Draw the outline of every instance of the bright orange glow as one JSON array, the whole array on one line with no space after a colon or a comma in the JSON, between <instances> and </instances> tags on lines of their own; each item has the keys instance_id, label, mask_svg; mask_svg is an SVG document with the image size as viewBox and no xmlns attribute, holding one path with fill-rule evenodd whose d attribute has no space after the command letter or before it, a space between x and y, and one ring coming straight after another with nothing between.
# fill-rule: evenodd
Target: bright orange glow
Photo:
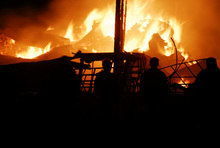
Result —
<instances>
[{"instance_id":1,"label":"bright orange glow","mask_svg":"<svg viewBox=\"0 0 220 148\"><path fill-rule=\"evenodd\" d=\"M9 41L13 44L15 44L15 40L12 39Z\"/></svg>"},{"instance_id":2,"label":"bright orange glow","mask_svg":"<svg viewBox=\"0 0 220 148\"><path fill-rule=\"evenodd\" d=\"M181 51L181 55L185 58L186 61L188 58L188 54L186 53L185 52L183 47L182 46L179 50L180 53Z\"/></svg>"},{"instance_id":3,"label":"bright orange glow","mask_svg":"<svg viewBox=\"0 0 220 148\"><path fill-rule=\"evenodd\" d=\"M188 88L188 85L186 85L190 83L190 81L187 80L184 80L184 78L181 78L182 80L179 81L178 84L181 84L182 87ZM184 81L184 83L183 82ZM183 80L183 81L182 80ZM184 84L185 83L185 84Z\"/></svg>"},{"instance_id":4,"label":"bright orange glow","mask_svg":"<svg viewBox=\"0 0 220 148\"><path fill-rule=\"evenodd\" d=\"M167 56L169 56L175 53L175 49L171 40L172 37L177 46L177 49L186 60L188 59L189 55L185 51L185 50L181 45L182 23L177 20L176 18L165 16L161 13L160 15L154 16L149 12L146 13L146 9L145 9L148 4L146 0L143 4L143 1L128 1L127 10L126 27L125 32L125 36L124 51L131 52L135 50L141 52L145 52L149 50L149 40L150 42L154 33L158 34L164 41L166 45L158 52L161 54ZM107 8L100 10L96 8L91 11L87 16L83 23L74 32L74 22L72 21L65 27L67 27L66 31L62 37L68 38L71 42L75 41L79 41L89 33L93 29L97 29L95 31L101 31L104 37L112 37L114 40L115 15L115 6L108 6ZM24 53L19 53L18 56L26 58L35 57L45 50L39 48L33 47L29 47L28 52ZM99 51L101 50L93 48L92 52ZM54 28L50 26L47 30L54 30ZM112 52L114 46L112 44ZM104 50L100 52L105 52Z\"/></svg>"},{"instance_id":5,"label":"bright orange glow","mask_svg":"<svg viewBox=\"0 0 220 148\"><path fill-rule=\"evenodd\" d=\"M73 28L74 26L72 21L71 21L68 26L65 36L65 38L68 38L72 43L74 40Z\"/></svg>"},{"instance_id":6,"label":"bright orange glow","mask_svg":"<svg viewBox=\"0 0 220 148\"><path fill-rule=\"evenodd\" d=\"M40 55L49 51L50 51L51 43L48 43L48 44L44 49L36 47L30 46L28 47L26 52L22 52L17 54L17 57L20 57L26 59L31 59L36 57Z\"/></svg>"},{"instance_id":7,"label":"bright orange glow","mask_svg":"<svg viewBox=\"0 0 220 148\"><path fill-rule=\"evenodd\" d=\"M168 48L166 45L164 55L167 56L169 56L174 53L173 49L172 48Z\"/></svg>"},{"instance_id":8,"label":"bright orange glow","mask_svg":"<svg viewBox=\"0 0 220 148\"><path fill-rule=\"evenodd\" d=\"M161 51L161 54L168 56L169 56L175 52L172 41L171 42L171 37L173 37L177 45L181 42L181 25L173 18L168 19L166 20L160 16L160 17L152 19L151 18L150 14L148 14L145 19L145 21L141 21L141 20L138 21L140 28L138 28L140 32L145 32L145 36L143 40L138 40L138 42L134 42L135 39L134 38L138 39L138 35L134 36L131 40L127 40L125 46L125 50L127 51L131 51L131 49L127 49L133 47L133 49L139 48L140 53L141 52L150 50L149 49L149 45L148 44L151 39L153 34L156 33L158 33L161 37L167 44L164 51ZM186 60L188 57L188 56L184 51L184 49L181 45L178 49ZM170 27L165 28L164 25L165 24L169 26ZM171 36L173 30L174 32L173 36L172 34ZM126 44L129 44L129 46L126 46Z\"/></svg>"},{"instance_id":9,"label":"bright orange glow","mask_svg":"<svg viewBox=\"0 0 220 148\"><path fill-rule=\"evenodd\" d=\"M129 52L133 51L134 48L135 50L137 43L138 45L139 40L135 38L134 38L131 40L127 43L126 42L124 49L125 47L125 51Z\"/></svg>"},{"instance_id":10,"label":"bright orange glow","mask_svg":"<svg viewBox=\"0 0 220 148\"><path fill-rule=\"evenodd\" d=\"M48 31L54 30L54 28L50 26L47 28L47 32Z\"/></svg>"},{"instance_id":11,"label":"bright orange glow","mask_svg":"<svg viewBox=\"0 0 220 148\"><path fill-rule=\"evenodd\" d=\"M114 11L109 9L105 15L101 24L101 28L102 32L106 38L106 36L114 37L114 28L115 20L114 22L115 17L114 19L115 16Z\"/></svg>"},{"instance_id":12,"label":"bright orange glow","mask_svg":"<svg viewBox=\"0 0 220 148\"><path fill-rule=\"evenodd\" d=\"M171 38L172 37L177 45L178 50L185 59L186 60L188 59L188 55L185 51L183 47L179 45L181 42L182 27L180 22L174 18L170 17L166 17L166 18L161 15L157 16L153 16L149 13L146 14L145 6L146 6L148 2L143 3L140 1L128 1L127 13L126 24L126 29L125 44L124 50L131 53L135 49L139 49L139 52L144 52L149 50L149 46L148 44L151 39L153 34L158 33L163 40L164 40L167 45L160 51L164 56L169 56L175 52ZM109 36L113 38L114 36L115 11L115 7L110 7L110 6L105 9L101 10L97 9L93 9L88 15L84 22L81 26L81 33L76 35L78 38L74 40L81 40L86 34L90 32L93 28L94 22L103 33L104 37ZM71 21L68 27L65 37L73 41L74 39L73 27L74 25L72 21ZM129 38L126 37L129 36ZM96 50L98 49L93 49Z\"/></svg>"},{"instance_id":13,"label":"bright orange glow","mask_svg":"<svg viewBox=\"0 0 220 148\"><path fill-rule=\"evenodd\" d=\"M96 53L98 52L94 49L92 49L93 54L94 53Z\"/></svg>"},{"instance_id":14,"label":"bright orange glow","mask_svg":"<svg viewBox=\"0 0 220 148\"><path fill-rule=\"evenodd\" d=\"M108 8L102 11L97 10L99 9L94 9L94 10L90 12L88 16L84 22L85 23L81 26L84 26L85 30L80 36L81 36L81 38L87 34L88 32L92 30L92 25L93 27L94 22L99 23L100 23L101 30L103 34L105 37L108 36L114 37L114 28L115 18L114 9Z\"/></svg>"},{"instance_id":15,"label":"bright orange glow","mask_svg":"<svg viewBox=\"0 0 220 148\"><path fill-rule=\"evenodd\" d=\"M188 62L189 65L197 64L197 62L195 61L191 61L193 62Z\"/></svg>"},{"instance_id":16,"label":"bright orange glow","mask_svg":"<svg viewBox=\"0 0 220 148\"><path fill-rule=\"evenodd\" d=\"M94 22L99 22L101 20L102 16L100 12L99 13L98 9L94 9L94 10L90 12L90 13L84 22L84 23L85 24L81 25L85 27L84 31L85 29L84 34L83 32L81 36L83 37L84 36L92 30L92 25L93 27Z\"/></svg>"}]
</instances>

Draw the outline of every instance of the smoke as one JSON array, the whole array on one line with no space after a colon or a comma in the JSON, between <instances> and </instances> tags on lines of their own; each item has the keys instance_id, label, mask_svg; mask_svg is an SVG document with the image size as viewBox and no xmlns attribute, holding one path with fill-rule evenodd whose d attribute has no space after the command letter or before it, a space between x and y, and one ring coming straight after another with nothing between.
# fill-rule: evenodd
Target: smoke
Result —
<instances>
[{"instance_id":1,"label":"smoke","mask_svg":"<svg viewBox=\"0 0 220 148\"><path fill-rule=\"evenodd\" d=\"M219 5L220 7L220 1L216 0L183 0L155 0L152 8L155 13L162 13L165 15L171 16L182 22L182 44L186 51L190 53L194 58L204 58L213 56L218 59L220 58L220 51L219 47L220 39L220 29L219 27L220 23L219 19L220 15Z\"/></svg>"},{"instance_id":2,"label":"smoke","mask_svg":"<svg viewBox=\"0 0 220 148\"><path fill-rule=\"evenodd\" d=\"M14 0L8 1L4 0L6 1L1 2L0 9L0 33L1 33L5 34L11 38L15 39L16 41L20 41L23 43L27 42L27 44L32 40L36 40L36 34L43 31L47 26L47 22L45 21L48 16L48 11L49 5L52 0L34 0L30 1L24 0L18 0L20 1Z\"/></svg>"},{"instance_id":3,"label":"smoke","mask_svg":"<svg viewBox=\"0 0 220 148\"><path fill-rule=\"evenodd\" d=\"M72 21L74 24L74 28L76 32L81 30L81 26L90 12L95 8L102 9L107 7L112 4L114 4L115 0L67 0L34 0L30 1L24 0L19 0L21 1L13 0L15 1L5 2L0 7L0 30L7 30L7 35L12 38L18 41L22 41L24 43L29 43L37 37L39 32L43 32L49 27L55 28L53 33L57 35L64 36L69 23Z\"/></svg>"},{"instance_id":4,"label":"smoke","mask_svg":"<svg viewBox=\"0 0 220 148\"><path fill-rule=\"evenodd\" d=\"M61 0L63 1L57 0L53 0L52 4L51 2L50 8L52 11L53 19L55 19L57 24L57 22L64 23L68 22L68 24L70 20L73 20L75 25L78 26L82 24L87 16L94 8L101 9L108 7L108 5L109 5L115 2L115 0L104 0L106 1L100 0Z\"/></svg>"},{"instance_id":5,"label":"smoke","mask_svg":"<svg viewBox=\"0 0 220 148\"><path fill-rule=\"evenodd\" d=\"M219 22L220 14L220 0L165 0L142 0L142 1L147 3L146 8L146 13L151 13L152 16L161 15L165 17L173 17L182 23L182 45L189 54L196 59L199 58L214 57L220 60L220 51L219 47L220 39L220 20ZM74 21L74 28L80 30L80 26L85 20L88 15L94 8L101 9L107 8L109 6L115 5L115 0L45 0L39 1L32 0L32 3L22 0L21 0L12 6L10 6L11 2L7 4L1 6L0 13L0 29L10 27L20 31L15 31L14 34L22 34L17 38L24 38L23 34L24 35L31 30L35 30L36 32L44 30L48 27L51 26L55 28L55 34L64 33L70 21ZM128 0L128 6L130 1L136 1L134 0ZM140 2L141 0L135 0Z\"/></svg>"},{"instance_id":6,"label":"smoke","mask_svg":"<svg viewBox=\"0 0 220 148\"><path fill-rule=\"evenodd\" d=\"M34 24L36 25L41 24L41 26L43 22L41 21L40 16L45 14L45 12L47 12L49 4L52 0L31 0L33 1L22 0L16 1L18 0L12 0L8 1L4 0L2 2L1 0L0 11L0 29L3 29L7 27L16 27L14 26L21 27L30 24Z\"/></svg>"}]
</instances>

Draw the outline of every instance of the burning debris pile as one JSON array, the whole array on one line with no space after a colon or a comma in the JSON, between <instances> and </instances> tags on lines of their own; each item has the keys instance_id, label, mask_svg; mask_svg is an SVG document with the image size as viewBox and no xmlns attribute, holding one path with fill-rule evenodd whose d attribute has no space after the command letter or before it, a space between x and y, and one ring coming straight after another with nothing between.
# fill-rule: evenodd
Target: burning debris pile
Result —
<instances>
[{"instance_id":1,"label":"burning debris pile","mask_svg":"<svg viewBox=\"0 0 220 148\"><path fill-rule=\"evenodd\" d=\"M78 21L74 15L71 17L65 17L65 20L60 18L54 19L51 24L49 24L45 27L37 27L33 23L27 24L23 27L13 27L13 25L6 26L3 30L0 31L0 53L1 55L0 64L3 65L26 61L38 61L54 59L63 56L70 56L80 50L84 53L107 52L113 52L114 42L115 6L112 1L100 6L97 4L96 8L89 9L84 12L80 11L83 14L77 14L77 19L81 15L85 16ZM185 20L180 21L177 17L154 13L149 5L153 2L128 0L126 19L125 33L124 50L126 52L141 52L151 57L155 56L160 59L160 66L163 67L180 62L184 59L186 61L190 61L194 60L188 50L186 50L182 43L183 33L183 23ZM62 3L62 7L69 8L64 1ZM53 3L54 4L53 8L57 8L58 1ZM175 41L176 47L176 51L174 45L171 38ZM67 14L62 11L62 16L67 16ZM56 9L57 15L61 11ZM176 59L180 59L177 62Z\"/></svg>"},{"instance_id":2,"label":"burning debris pile","mask_svg":"<svg viewBox=\"0 0 220 148\"><path fill-rule=\"evenodd\" d=\"M20 34L10 33L13 32L17 32L12 29L2 30L0 41L1 43L0 47L1 51L0 51L2 55L6 55L10 56L19 57L26 59L32 59L47 52L48 52L53 48L57 46L60 46L65 45L70 43L69 39L67 39L63 37L50 34L46 32L42 32L40 31L36 33L31 33L30 32L31 36L27 35L27 40L25 37L24 39L20 38L19 37Z\"/></svg>"},{"instance_id":3,"label":"burning debris pile","mask_svg":"<svg viewBox=\"0 0 220 148\"><path fill-rule=\"evenodd\" d=\"M2 55L5 55L23 58L24 59L39 59L44 60L56 58L60 57L64 55L68 56L72 56L72 52L76 52L80 50L87 53L94 52L112 52L113 50L114 38L112 33L114 32L114 27L110 28L103 28L103 23L109 16L102 14L105 17L102 19L98 19L100 14L94 10L90 14L85 21L85 23L90 20L89 24L87 24L86 31L85 35L81 35L73 30L73 22L71 21L67 28L65 35L63 36L56 35L54 32L55 29L51 27L48 28L44 31L35 33L31 33L32 35L29 40L25 39L21 39L15 40L19 37L15 33L11 34L12 30L4 31L1 35L1 43L0 51ZM173 19L169 19L165 22L162 18L155 19L151 19L151 15L147 15L147 18L138 21L132 25L128 23L126 32L125 45L124 50L127 52L143 52L150 56L156 56L160 58L165 67L166 66L175 62L175 50L171 38L175 39L178 49L178 55L183 58L188 59L188 55L185 51L181 44L181 25L177 21ZM74 36L83 36L78 39L74 39ZM112 17L115 15L112 13Z\"/></svg>"}]
</instances>

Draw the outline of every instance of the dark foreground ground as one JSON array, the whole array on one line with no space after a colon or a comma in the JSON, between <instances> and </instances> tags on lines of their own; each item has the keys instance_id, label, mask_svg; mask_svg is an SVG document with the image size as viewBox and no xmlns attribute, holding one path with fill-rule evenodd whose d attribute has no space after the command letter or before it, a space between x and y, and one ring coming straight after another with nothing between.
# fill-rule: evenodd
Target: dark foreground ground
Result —
<instances>
[{"instance_id":1,"label":"dark foreground ground","mask_svg":"<svg viewBox=\"0 0 220 148\"><path fill-rule=\"evenodd\" d=\"M104 121L100 120L100 114L98 104L98 100L93 94L87 95L82 95L77 101L67 100L62 101L60 100L45 100L39 96L32 94L27 95L21 99L16 99L4 102L1 103L2 107L2 121L10 122L14 124L25 123L23 124L35 123L46 124L50 123L52 125L57 124L61 126L65 125L64 127L70 126L73 127L75 123L82 123L88 126L94 123L100 123L97 125L103 125L113 123L125 123L122 125L133 125L129 128L138 128L143 127L149 129L158 129L170 131L180 131L200 132L204 130L208 130L214 126L212 123L212 119L207 120L206 115L195 110L194 107L189 97L183 95L179 95L171 96L166 100L166 104L159 111L152 108L145 104L143 99L140 95L136 94L130 94L120 99L117 103L113 104L112 109L112 119Z\"/></svg>"}]
</instances>

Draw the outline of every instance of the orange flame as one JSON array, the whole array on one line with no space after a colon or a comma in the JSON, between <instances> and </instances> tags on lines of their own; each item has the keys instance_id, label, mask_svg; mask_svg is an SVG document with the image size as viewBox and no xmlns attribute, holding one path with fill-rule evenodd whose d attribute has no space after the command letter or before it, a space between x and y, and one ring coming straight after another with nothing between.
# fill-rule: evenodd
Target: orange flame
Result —
<instances>
[{"instance_id":1,"label":"orange flame","mask_svg":"<svg viewBox=\"0 0 220 148\"><path fill-rule=\"evenodd\" d=\"M26 59L31 59L36 57L40 55L49 51L50 51L51 43L48 43L46 47L44 49L36 47L30 46L28 47L26 52L22 52L17 54L17 57L20 57Z\"/></svg>"},{"instance_id":2,"label":"orange flame","mask_svg":"<svg viewBox=\"0 0 220 148\"><path fill-rule=\"evenodd\" d=\"M92 51L93 53L97 53L97 49L96 51L93 47Z\"/></svg>"},{"instance_id":3,"label":"orange flame","mask_svg":"<svg viewBox=\"0 0 220 148\"><path fill-rule=\"evenodd\" d=\"M65 36L65 38L68 38L72 43L74 40L73 28L74 26L72 21L71 21L68 26Z\"/></svg>"},{"instance_id":4,"label":"orange flame","mask_svg":"<svg viewBox=\"0 0 220 148\"><path fill-rule=\"evenodd\" d=\"M143 3L143 1L128 1L127 13L126 24L126 34L125 39L124 50L131 53L134 49L138 49L139 52L144 52L149 50L149 42L152 38L152 34L158 33L161 38L165 41L166 45L160 52L162 54L166 56L170 56L175 52L171 38L172 37L175 41L177 45L178 50L185 59L187 59L188 55L185 50L180 44L181 43L182 25L177 19L170 17L166 17L166 18L161 15L156 16L152 16L150 13L146 13L145 9L148 3L148 2ZM105 37L109 36L114 38L115 16L115 6L108 6L106 9L100 10L96 8L91 11L83 23L79 28L80 30L75 35L74 29L74 25L73 21L70 21L65 34L64 37L69 39L72 43L74 41L78 41L81 39L93 29L94 21L98 24L102 33ZM34 47L29 47L28 52L26 53L19 53L17 56L27 58L35 57L42 53L43 49ZM54 28L50 27L46 30L54 30ZM94 50L91 52L98 51L98 49L93 49Z\"/></svg>"},{"instance_id":5,"label":"orange flame","mask_svg":"<svg viewBox=\"0 0 220 148\"><path fill-rule=\"evenodd\" d=\"M161 16L153 16L149 13L146 14L145 8L148 2L143 3L140 1L128 1L127 13L126 24L126 36L129 32L132 37L126 38L125 36L125 44L124 51L130 52L135 49L139 49L139 52L149 51L149 46L148 44L152 37L153 33L158 33L161 37L167 44L164 48L164 50L160 51L164 56L169 56L175 52L171 39L171 36L175 40L178 50L185 59L187 59L188 55L182 46L180 46L181 40L182 28L182 24L175 19L170 17L166 18ZM81 30L81 34L77 34L78 40L79 40L92 30L92 25L93 27L94 22L99 23L102 32L105 37L107 36L114 37L114 28L115 18L114 7L109 6L109 7L103 10L95 9L90 12L82 25L80 26ZM73 24L72 20L68 27L65 37L70 39L72 42L74 37L73 30ZM135 30L133 29L135 26ZM98 49L93 49L96 50Z\"/></svg>"},{"instance_id":6,"label":"orange flame","mask_svg":"<svg viewBox=\"0 0 220 148\"><path fill-rule=\"evenodd\" d=\"M186 85L190 83L190 81L184 79L185 78L180 78L183 79L178 82L178 84L179 84L183 87L188 88L188 85ZM183 82L184 80L184 84Z\"/></svg>"},{"instance_id":7,"label":"orange flame","mask_svg":"<svg viewBox=\"0 0 220 148\"><path fill-rule=\"evenodd\" d=\"M15 40L12 39L10 40L11 44L15 44Z\"/></svg>"},{"instance_id":8,"label":"orange flame","mask_svg":"<svg viewBox=\"0 0 220 148\"><path fill-rule=\"evenodd\" d=\"M86 35L86 34L92 30L92 26L94 22L96 22L100 23L101 29L102 32L104 36L109 36L114 37L114 23L115 23L114 19L115 15L113 9L114 11L114 9L110 7L104 10L100 11L97 9L92 10L84 22L84 24L80 27L85 28L83 33L79 36L81 36L81 38Z\"/></svg>"}]
</instances>

